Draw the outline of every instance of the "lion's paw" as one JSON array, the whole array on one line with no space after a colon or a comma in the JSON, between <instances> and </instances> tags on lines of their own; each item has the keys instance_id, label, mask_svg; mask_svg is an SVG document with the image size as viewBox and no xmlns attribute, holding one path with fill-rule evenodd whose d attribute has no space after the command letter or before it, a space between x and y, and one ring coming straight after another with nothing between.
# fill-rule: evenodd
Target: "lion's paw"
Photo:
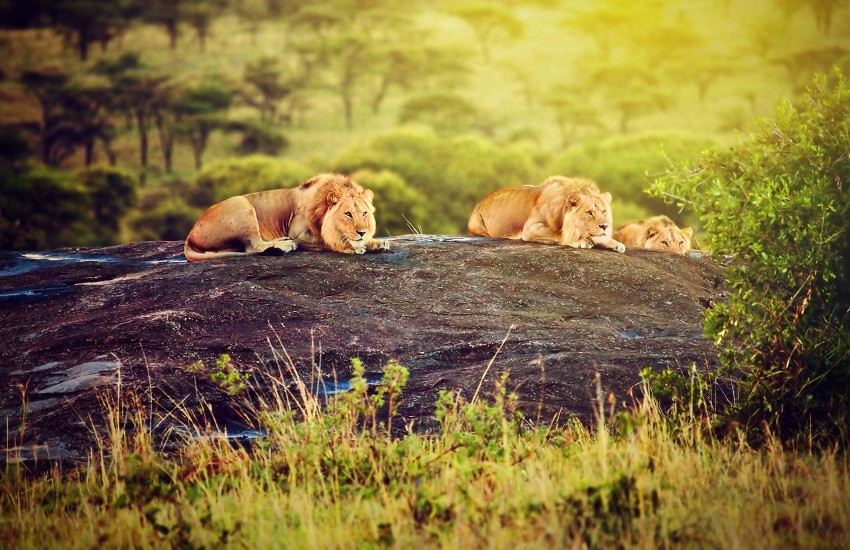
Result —
<instances>
[{"instance_id":1,"label":"lion's paw","mask_svg":"<svg viewBox=\"0 0 850 550\"><path fill-rule=\"evenodd\" d=\"M623 243L617 242L614 248L617 252L622 253L624 253L626 249L625 245Z\"/></svg>"},{"instance_id":2,"label":"lion's paw","mask_svg":"<svg viewBox=\"0 0 850 550\"><path fill-rule=\"evenodd\" d=\"M279 239L273 242L275 243L271 246L285 253L293 251L297 249L298 245L297 241L290 239Z\"/></svg>"},{"instance_id":3,"label":"lion's paw","mask_svg":"<svg viewBox=\"0 0 850 550\"><path fill-rule=\"evenodd\" d=\"M365 243L361 242L352 242L351 245L354 254L363 254L367 251Z\"/></svg>"},{"instance_id":4,"label":"lion's paw","mask_svg":"<svg viewBox=\"0 0 850 550\"><path fill-rule=\"evenodd\" d=\"M371 250L378 251L384 251L390 249L390 245L388 241L382 240L373 240L370 245Z\"/></svg>"}]
</instances>

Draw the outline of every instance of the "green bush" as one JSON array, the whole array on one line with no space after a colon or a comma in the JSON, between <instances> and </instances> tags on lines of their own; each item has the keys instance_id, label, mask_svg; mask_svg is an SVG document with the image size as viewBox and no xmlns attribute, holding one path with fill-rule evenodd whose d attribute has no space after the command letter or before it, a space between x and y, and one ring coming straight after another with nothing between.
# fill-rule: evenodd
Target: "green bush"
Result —
<instances>
[{"instance_id":1,"label":"green bush","mask_svg":"<svg viewBox=\"0 0 850 550\"><path fill-rule=\"evenodd\" d=\"M352 178L366 188L371 189L374 193L374 204L376 208L377 236L409 234L417 230L427 218L427 197L418 191L409 187L402 178L390 171L373 172L366 169L352 174Z\"/></svg>"},{"instance_id":2,"label":"green bush","mask_svg":"<svg viewBox=\"0 0 850 550\"><path fill-rule=\"evenodd\" d=\"M185 239L195 222L202 213L202 209L192 208L179 199L164 198L161 202L137 214L129 223L135 241L169 240L173 241Z\"/></svg>"},{"instance_id":3,"label":"green bush","mask_svg":"<svg viewBox=\"0 0 850 550\"><path fill-rule=\"evenodd\" d=\"M697 160L701 152L715 144L703 137L673 132L649 132L639 134L618 136L571 147L555 158L549 166L550 174L588 177L595 180L603 191L610 191L614 197L613 213L615 226L629 221L627 216L620 216L616 205L630 203L653 215L664 214L679 222L684 222L679 210L645 193L655 176L663 173L672 161L679 163Z\"/></svg>"},{"instance_id":4,"label":"green bush","mask_svg":"<svg viewBox=\"0 0 850 550\"><path fill-rule=\"evenodd\" d=\"M751 139L727 150L707 153L699 164L687 170L672 172L656 182L654 192L675 195L699 213L711 247L719 254L730 255L734 260L725 275L730 297L707 312L705 331L721 348L722 364L740 380L739 400L731 406L731 418L747 428L751 436L760 437L765 425L785 438L830 441L850 435L850 273L850 157L850 90L839 75L834 85L821 76L798 105L783 104L774 119L762 122Z\"/></svg>"},{"instance_id":5,"label":"green bush","mask_svg":"<svg viewBox=\"0 0 850 550\"><path fill-rule=\"evenodd\" d=\"M211 164L197 175L194 188L189 197L189 202L192 206L205 207L233 196L271 189L293 187L315 175L311 169L295 161L270 157L262 155L252 155L243 158L223 160Z\"/></svg>"},{"instance_id":6,"label":"green bush","mask_svg":"<svg viewBox=\"0 0 850 550\"><path fill-rule=\"evenodd\" d=\"M465 233L468 216L477 201L497 187L535 183L540 179L539 169L526 151L518 147L502 147L486 139L474 136L463 136L444 140L430 130L403 128L391 130L368 141L348 148L334 161L334 170L350 174L364 168L376 172L388 170L398 175L411 187L429 198L426 220L422 225L423 232L436 233Z\"/></svg>"},{"instance_id":7,"label":"green bush","mask_svg":"<svg viewBox=\"0 0 850 550\"><path fill-rule=\"evenodd\" d=\"M135 177L124 171L108 167L98 167L81 170L76 177L88 192L99 238L99 244L112 244L118 240L120 229L120 223L126 213L137 204L137 181Z\"/></svg>"},{"instance_id":8,"label":"green bush","mask_svg":"<svg viewBox=\"0 0 850 550\"><path fill-rule=\"evenodd\" d=\"M25 168L17 172L0 166L0 249L40 249L86 244L93 239L90 199L86 189L72 174L45 167Z\"/></svg>"}]
</instances>

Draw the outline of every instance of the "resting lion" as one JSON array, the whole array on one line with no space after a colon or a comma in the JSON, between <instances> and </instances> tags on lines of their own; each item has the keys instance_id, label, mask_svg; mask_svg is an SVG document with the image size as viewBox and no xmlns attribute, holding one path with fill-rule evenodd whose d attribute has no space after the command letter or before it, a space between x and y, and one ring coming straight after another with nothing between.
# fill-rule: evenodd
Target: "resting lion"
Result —
<instances>
[{"instance_id":1,"label":"resting lion","mask_svg":"<svg viewBox=\"0 0 850 550\"><path fill-rule=\"evenodd\" d=\"M681 229L668 217L661 215L619 227L612 236L629 247L663 250L685 255L691 249L692 228L688 227Z\"/></svg>"},{"instance_id":2,"label":"resting lion","mask_svg":"<svg viewBox=\"0 0 850 550\"><path fill-rule=\"evenodd\" d=\"M578 248L590 248L597 245L621 252L625 251L624 245L612 238L612 216L610 206L612 198L610 193L601 193L595 183L587 179L552 176L541 185L500 189L490 194L477 204L468 221L469 232L473 235L511 239L521 239L525 241L560 245Z\"/></svg>"},{"instance_id":3,"label":"resting lion","mask_svg":"<svg viewBox=\"0 0 850 550\"><path fill-rule=\"evenodd\" d=\"M199 261L266 252L284 253L292 251L300 246L312 250L328 249L344 253L362 254L368 251L387 249L388 243L373 238L376 229L372 190L365 190L351 179L339 174L321 174L291 189L277 189L232 197L210 207L193 226L184 244L184 254L189 261Z\"/></svg>"}]
</instances>

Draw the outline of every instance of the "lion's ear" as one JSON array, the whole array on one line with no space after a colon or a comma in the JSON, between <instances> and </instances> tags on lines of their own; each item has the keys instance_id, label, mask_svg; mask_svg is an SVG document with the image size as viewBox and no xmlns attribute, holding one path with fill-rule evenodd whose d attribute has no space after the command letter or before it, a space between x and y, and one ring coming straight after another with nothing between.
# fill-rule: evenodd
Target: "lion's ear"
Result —
<instances>
[{"instance_id":1,"label":"lion's ear","mask_svg":"<svg viewBox=\"0 0 850 550\"><path fill-rule=\"evenodd\" d=\"M682 235L689 239L692 238L693 234L693 230L691 227L687 227L682 229L681 230Z\"/></svg>"},{"instance_id":2,"label":"lion's ear","mask_svg":"<svg viewBox=\"0 0 850 550\"><path fill-rule=\"evenodd\" d=\"M340 197L341 198L339 194L334 192L332 192L327 195L327 202L328 206L331 206L336 204L340 201Z\"/></svg>"},{"instance_id":3,"label":"lion's ear","mask_svg":"<svg viewBox=\"0 0 850 550\"><path fill-rule=\"evenodd\" d=\"M648 227L646 231L646 238L649 239L653 238L655 236L659 233L658 229L654 227Z\"/></svg>"},{"instance_id":4,"label":"lion's ear","mask_svg":"<svg viewBox=\"0 0 850 550\"><path fill-rule=\"evenodd\" d=\"M363 199L368 202L372 202L374 196L373 192L369 189L365 189L362 194Z\"/></svg>"},{"instance_id":5,"label":"lion's ear","mask_svg":"<svg viewBox=\"0 0 850 550\"><path fill-rule=\"evenodd\" d=\"M610 192L606 192L601 194L602 197L604 201L609 205L612 201L612 196Z\"/></svg>"}]
</instances>

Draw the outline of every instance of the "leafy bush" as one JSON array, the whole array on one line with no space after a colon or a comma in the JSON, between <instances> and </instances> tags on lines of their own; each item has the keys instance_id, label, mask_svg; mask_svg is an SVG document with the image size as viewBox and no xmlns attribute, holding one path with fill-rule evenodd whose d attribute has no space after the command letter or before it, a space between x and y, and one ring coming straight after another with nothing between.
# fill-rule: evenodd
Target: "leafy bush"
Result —
<instances>
[{"instance_id":1,"label":"leafy bush","mask_svg":"<svg viewBox=\"0 0 850 550\"><path fill-rule=\"evenodd\" d=\"M430 130L403 128L389 131L366 142L348 148L334 161L334 169L346 173L367 169L377 172L388 170L398 175L413 188L428 197L428 211L422 230L433 233L450 233L465 232L468 215L478 200L498 187L534 183L540 178L538 169L526 151L518 147L501 147L486 139L469 135L444 140Z\"/></svg>"},{"instance_id":2,"label":"leafy bush","mask_svg":"<svg viewBox=\"0 0 850 550\"><path fill-rule=\"evenodd\" d=\"M184 240L202 212L200 209L189 207L182 200L166 198L149 209L142 211L131 220L129 224L133 234L133 240Z\"/></svg>"},{"instance_id":3,"label":"leafy bush","mask_svg":"<svg viewBox=\"0 0 850 550\"><path fill-rule=\"evenodd\" d=\"M678 221L682 221L679 210L643 192L649 187L653 177L664 172L671 162L685 162L698 160L700 152L715 144L703 138L675 132L650 132L638 134L618 136L571 147L555 158L549 166L549 173L570 176L582 176L594 179L603 191L610 191L614 197L614 221L616 226L628 222L633 213L625 216L620 215L617 205L630 203L652 215L665 214Z\"/></svg>"},{"instance_id":4,"label":"leafy bush","mask_svg":"<svg viewBox=\"0 0 850 550\"><path fill-rule=\"evenodd\" d=\"M783 104L774 119L762 122L751 139L728 150L709 152L698 165L684 171L670 173L654 184L656 194L673 194L700 213L712 249L735 258L726 275L730 298L707 312L705 331L722 349L723 366L740 376L740 399L733 407L733 418L743 423L751 435L759 436L764 425L787 438L831 439L850 436L850 282L850 164L847 147L850 142L850 90L840 75L832 86L824 76L819 78L799 105Z\"/></svg>"},{"instance_id":5,"label":"leafy bush","mask_svg":"<svg viewBox=\"0 0 850 550\"><path fill-rule=\"evenodd\" d=\"M232 196L271 189L293 187L308 179L314 175L313 171L304 165L288 159L281 159L260 155L252 155L244 158L224 160L211 164L197 175L194 189L189 196L189 204L199 207L207 207Z\"/></svg>"},{"instance_id":6,"label":"leafy bush","mask_svg":"<svg viewBox=\"0 0 850 550\"><path fill-rule=\"evenodd\" d=\"M135 177L124 171L107 167L98 167L80 171L77 177L89 194L94 217L102 244L110 244L117 239L120 228L120 223L126 214L137 202L137 181Z\"/></svg>"},{"instance_id":7,"label":"leafy bush","mask_svg":"<svg viewBox=\"0 0 850 550\"><path fill-rule=\"evenodd\" d=\"M371 189L374 193L374 204L376 208L377 236L408 234L415 231L427 217L427 198L423 194L407 185L401 177L389 171L373 172L366 169L352 174L352 178L366 188Z\"/></svg>"},{"instance_id":8,"label":"leafy bush","mask_svg":"<svg viewBox=\"0 0 850 550\"><path fill-rule=\"evenodd\" d=\"M86 244L92 237L92 219L89 196L84 186L71 174L44 167L28 168L16 172L0 166L0 249L39 249Z\"/></svg>"}]
</instances>

